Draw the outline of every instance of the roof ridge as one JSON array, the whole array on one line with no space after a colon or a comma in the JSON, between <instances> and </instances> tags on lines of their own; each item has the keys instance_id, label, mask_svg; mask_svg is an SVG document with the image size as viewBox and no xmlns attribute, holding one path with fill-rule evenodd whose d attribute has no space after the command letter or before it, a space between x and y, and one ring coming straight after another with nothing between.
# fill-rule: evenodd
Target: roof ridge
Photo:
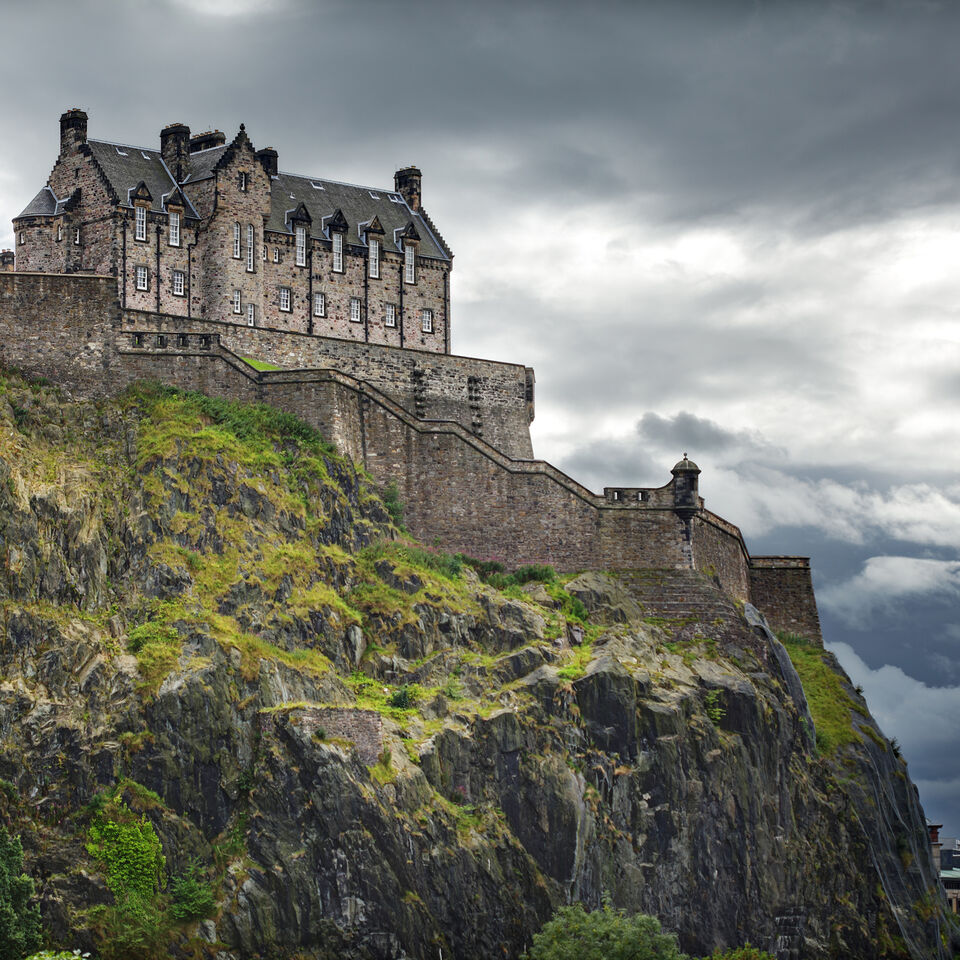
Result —
<instances>
[{"instance_id":1,"label":"roof ridge","mask_svg":"<svg viewBox=\"0 0 960 960\"><path fill-rule=\"evenodd\" d=\"M139 146L134 144L97 139L95 138L88 138L87 143L96 143L109 146L120 147L124 147L135 150L139 150L142 152L150 152L161 155L161 151L155 148L145 147Z\"/></svg>"},{"instance_id":2,"label":"roof ridge","mask_svg":"<svg viewBox=\"0 0 960 960\"><path fill-rule=\"evenodd\" d=\"M313 176L298 174L287 171L279 171L277 176L288 176L300 179L352 187L365 190L387 194L400 195L395 189L372 186L344 181L335 180L327 177Z\"/></svg>"}]
</instances>

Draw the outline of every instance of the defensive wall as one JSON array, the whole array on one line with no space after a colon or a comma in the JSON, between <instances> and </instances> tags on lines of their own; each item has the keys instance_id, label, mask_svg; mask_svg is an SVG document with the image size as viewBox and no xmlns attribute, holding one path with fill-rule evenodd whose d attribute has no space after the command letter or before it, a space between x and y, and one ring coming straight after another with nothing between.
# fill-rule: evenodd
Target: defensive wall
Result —
<instances>
[{"instance_id":1,"label":"defensive wall","mask_svg":"<svg viewBox=\"0 0 960 960\"><path fill-rule=\"evenodd\" d=\"M419 416L402 401L411 397L407 382L380 390L395 370L404 371L405 356L387 355L379 368L380 352L396 348L378 347L351 353L356 344L266 331L164 317L120 309L113 277L0 273L0 359L31 374L45 377L84 397L108 395L139 379L152 379L226 398L265 402L298 415L332 441L346 455L362 462L380 484L397 481L409 530L420 539L484 559L498 559L510 566L546 562L563 571L586 569L691 568L710 576L733 598L756 603L773 626L820 639L808 562L803 558L751 558L738 528L704 508L693 481L679 475L661 488L609 488L597 495L545 461L511 456L458 420ZM417 358L435 379L438 409L443 407L443 377L455 392L465 370L494 370L501 377L490 390L504 402L514 386L513 409L527 410L526 367L433 354L434 367ZM318 358L321 367L258 372L224 342L225 336L246 355L280 364L283 357ZM342 344L345 353L334 370L326 352ZM452 399L449 409L462 412L461 398ZM342 370L349 363L362 377Z\"/></svg>"}]
</instances>

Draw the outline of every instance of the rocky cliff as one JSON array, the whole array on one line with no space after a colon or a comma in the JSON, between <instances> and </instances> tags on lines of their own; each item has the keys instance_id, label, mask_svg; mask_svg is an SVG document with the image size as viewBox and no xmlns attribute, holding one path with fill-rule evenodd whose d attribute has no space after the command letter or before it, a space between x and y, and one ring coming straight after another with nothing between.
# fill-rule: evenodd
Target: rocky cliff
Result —
<instances>
[{"instance_id":1,"label":"rocky cliff","mask_svg":"<svg viewBox=\"0 0 960 960\"><path fill-rule=\"evenodd\" d=\"M538 570L527 583L484 584L472 567L404 541L372 483L299 422L264 408L243 408L146 386L107 404L78 404L10 375L0 380L0 599L0 814L23 839L27 869L37 882L49 941L114 956L361 958L516 958L555 906L577 900L655 914L695 954L750 940L785 958L948 957L950 935L927 849L922 812L904 763L832 657L798 637L775 639L755 611L739 609L708 580L687 572L584 573L563 583ZM95 842L109 822L134 822L158 836L166 859L139 933L117 907L115 865ZM206 908L175 910L186 876L213 898Z\"/></svg>"}]
</instances>

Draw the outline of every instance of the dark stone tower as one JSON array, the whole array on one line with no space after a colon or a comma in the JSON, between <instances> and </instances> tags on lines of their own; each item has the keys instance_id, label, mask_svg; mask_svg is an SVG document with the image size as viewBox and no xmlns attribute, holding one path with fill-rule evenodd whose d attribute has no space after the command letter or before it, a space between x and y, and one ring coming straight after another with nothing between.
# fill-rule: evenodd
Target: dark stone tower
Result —
<instances>
[{"instance_id":1,"label":"dark stone tower","mask_svg":"<svg viewBox=\"0 0 960 960\"><path fill-rule=\"evenodd\" d=\"M164 161L177 183L182 182L185 173L184 163L189 155L190 137L190 127L181 123L174 123L163 128L160 134L161 154Z\"/></svg>"},{"instance_id":2,"label":"dark stone tower","mask_svg":"<svg viewBox=\"0 0 960 960\"><path fill-rule=\"evenodd\" d=\"M86 112L78 108L71 108L60 116L60 149L61 155L70 152L86 142L87 138L87 128L88 116Z\"/></svg>"},{"instance_id":3,"label":"dark stone tower","mask_svg":"<svg viewBox=\"0 0 960 960\"><path fill-rule=\"evenodd\" d=\"M684 520L690 519L699 509L698 477L701 472L699 467L684 454L683 459L674 466L671 471L674 478L674 510Z\"/></svg>"}]
</instances>

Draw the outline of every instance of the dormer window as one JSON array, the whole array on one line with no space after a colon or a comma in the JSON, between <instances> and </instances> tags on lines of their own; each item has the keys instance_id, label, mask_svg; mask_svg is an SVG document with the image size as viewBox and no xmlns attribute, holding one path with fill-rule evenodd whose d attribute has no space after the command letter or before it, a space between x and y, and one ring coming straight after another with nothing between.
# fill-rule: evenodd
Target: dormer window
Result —
<instances>
[{"instance_id":1,"label":"dormer window","mask_svg":"<svg viewBox=\"0 0 960 960\"><path fill-rule=\"evenodd\" d=\"M306 228L298 225L295 230L296 242L296 266L306 266Z\"/></svg>"},{"instance_id":2,"label":"dormer window","mask_svg":"<svg viewBox=\"0 0 960 960\"><path fill-rule=\"evenodd\" d=\"M247 233L246 268L247 272L254 272L255 231L253 225L251 224L247 226Z\"/></svg>"},{"instance_id":3,"label":"dormer window","mask_svg":"<svg viewBox=\"0 0 960 960\"><path fill-rule=\"evenodd\" d=\"M333 272L343 273L343 234L336 231L333 235Z\"/></svg>"},{"instance_id":4,"label":"dormer window","mask_svg":"<svg viewBox=\"0 0 960 960\"><path fill-rule=\"evenodd\" d=\"M404 281L408 284L416 284L416 248L413 244L404 243Z\"/></svg>"},{"instance_id":5,"label":"dormer window","mask_svg":"<svg viewBox=\"0 0 960 960\"><path fill-rule=\"evenodd\" d=\"M233 244L233 256L236 260L241 258L241 225L236 221L234 225Z\"/></svg>"},{"instance_id":6,"label":"dormer window","mask_svg":"<svg viewBox=\"0 0 960 960\"><path fill-rule=\"evenodd\" d=\"M172 210L169 214L169 246L179 247L181 242L180 237L180 213Z\"/></svg>"},{"instance_id":7,"label":"dormer window","mask_svg":"<svg viewBox=\"0 0 960 960\"><path fill-rule=\"evenodd\" d=\"M147 212L145 207L137 205L135 209L135 239L138 241L145 241L147 238Z\"/></svg>"},{"instance_id":8,"label":"dormer window","mask_svg":"<svg viewBox=\"0 0 960 960\"><path fill-rule=\"evenodd\" d=\"M380 242L376 239L369 239L369 274L370 278L380 278Z\"/></svg>"},{"instance_id":9,"label":"dormer window","mask_svg":"<svg viewBox=\"0 0 960 960\"><path fill-rule=\"evenodd\" d=\"M246 192L248 188L248 175L246 171L240 171L238 181L239 189L244 192Z\"/></svg>"}]
</instances>

